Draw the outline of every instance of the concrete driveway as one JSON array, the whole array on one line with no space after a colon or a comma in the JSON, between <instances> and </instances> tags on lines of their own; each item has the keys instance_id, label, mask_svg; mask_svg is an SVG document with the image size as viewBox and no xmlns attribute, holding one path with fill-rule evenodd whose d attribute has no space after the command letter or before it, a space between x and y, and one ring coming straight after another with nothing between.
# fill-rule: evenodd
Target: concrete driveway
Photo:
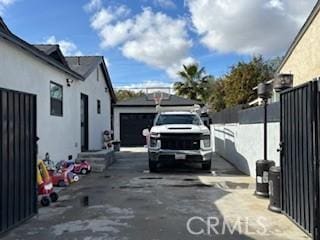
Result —
<instances>
[{"instance_id":1,"label":"concrete driveway","mask_svg":"<svg viewBox=\"0 0 320 240\"><path fill-rule=\"evenodd\" d=\"M254 179L243 175L222 159L216 156L213 160L213 173L204 172L193 166L182 166L172 169L165 169L159 173L153 174L148 173L147 154L144 149L123 149L116 155L117 161L105 173L86 176L78 183L62 191L60 201L48 208L40 208L37 216L10 232L4 239L83 239L87 240L112 239L155 239L179 239L183 240L190 239L306 239L309 238L284 216L267 210L268 200L256 198L253 194L254 190ZM84 196L89 196L89 206L82 206L82 200Z\"/></svg>"}]
</instances>

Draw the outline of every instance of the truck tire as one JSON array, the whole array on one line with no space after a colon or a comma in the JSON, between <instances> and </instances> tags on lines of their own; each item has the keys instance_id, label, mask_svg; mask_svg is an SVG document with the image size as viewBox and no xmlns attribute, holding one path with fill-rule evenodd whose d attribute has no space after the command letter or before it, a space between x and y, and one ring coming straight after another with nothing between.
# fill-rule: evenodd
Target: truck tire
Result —
<instances>
[{"instance_id":1,"label":"truck tire","mask_svg":"<svg viewBox=\"0 0 320 240\"><path fill-rule=\"evenodd\" d=\"M157 172L158 168L157 170L157 162L154 162L149 159L149 171L152 172Z\"/></svg>"},{"instance_id":2,"label":"truck tire","mask_svg":"<svg viewBox=\"0 0 320 240\"><path fill-rule=\"evenodd\" d=\"M202 169L205 170L210 171L211 169L211 161L206 161L208 162L202 163Z\"/></svg>"}]
</instances>

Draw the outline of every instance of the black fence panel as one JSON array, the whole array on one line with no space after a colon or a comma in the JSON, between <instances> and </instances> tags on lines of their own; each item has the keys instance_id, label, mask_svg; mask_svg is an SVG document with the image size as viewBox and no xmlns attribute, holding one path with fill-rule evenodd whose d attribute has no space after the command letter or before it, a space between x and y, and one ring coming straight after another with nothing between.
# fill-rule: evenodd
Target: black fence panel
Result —
<instances>
[{"instance_id":1,"label":"black fence panel","mask_svg":"<svg viewBox=\"0 0 320 240\"><path fill-rule=\"evenodd\" d=\"M0 194L0 234L12 228L27 219L33 216L37 211L36 175L36 96L28 94L4 89L0 89Z\"/></svg>"},{"instance_id":2,"label":"black fence panel","mask_svg":"<svg viewBox=\"0 0 320 240\"><path fill-rule=\"evenodd\" d=\"M221 124L234 123L238 123L239 121L239 111L247 107L247 105L237 105L237 106L229 108L227 108L219 112L210 113L209 115L211 119L213 124Z\"/></svg>"},{"instance_id":3,"label":"black fence panel","mask_svg":"<svg viewBox=\"0 0 320 240\"><path fill-rule=\"evenodd\" d=\"M249 108L239 111L239 123L242 124L252 124L263 123L264 121L264 106L256 106L258 107L253 107ZM267 120L269 123L274 122L279 122L280 120L280 103L278 102L274 102L276 103L272 103L268 104L267 109Z\"/></svg>"},{"instance_id":4,"label":"black fence panel","mask_svg":"<svg viewBox=\"0 0 320 240\"><path fill-rule=\"evenodd\" d=\"M282 146L281 159L281 208L284 213L297 224L313 236L314 239L319 239L318 231L319 213L319 166L318 147L319 130L318 126L319 116L319 101L318 84L315 80L303 85L289 90L282 93L280 98L281 132L281 142Z\"/></svg>"},{"instance_id":5,"label":"black fence panel","mask_svg":"<svg viewBox=\"0 0 320 240\"><path fill-rule=\"evenodd\" d=\"M250 107L246 105L238 105L238 106L230 108L225 109L220 112L210 113L209 115L211 120L213 124L229 124L231 123L250 124L264 123L264 107L262 106ZM280 103L278 102L268 104L267 112L267 119L269 123L274 122L280 122Z\"/></svg>"}]
</instances>

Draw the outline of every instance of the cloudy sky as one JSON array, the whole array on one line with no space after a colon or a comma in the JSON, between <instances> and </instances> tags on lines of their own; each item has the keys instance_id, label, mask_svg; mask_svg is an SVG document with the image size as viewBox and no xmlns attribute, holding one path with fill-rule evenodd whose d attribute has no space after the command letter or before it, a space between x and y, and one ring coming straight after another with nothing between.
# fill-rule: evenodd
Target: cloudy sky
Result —
<instances>
[{"instance_id":1,"label":"cloudy sky","mask_svg":"<svg viewBox=\"0 0 320 240\"><path fill-rule=\"evenodd\" d=\"M207 72L216 76L223 75L229 68L233 64L240 60L248 60L252 55L262 54L268 58L283 55L307 17L315 4L317 0L175 0L38 0L0 0L0 14L13 32L22 38L32 43L59 43L65 55L104 55L108 63L110 74L115 87L122 87L169 86L176 78L176 73L183 64L197 62L206 68Z\"/></svg>"}]
</instances>

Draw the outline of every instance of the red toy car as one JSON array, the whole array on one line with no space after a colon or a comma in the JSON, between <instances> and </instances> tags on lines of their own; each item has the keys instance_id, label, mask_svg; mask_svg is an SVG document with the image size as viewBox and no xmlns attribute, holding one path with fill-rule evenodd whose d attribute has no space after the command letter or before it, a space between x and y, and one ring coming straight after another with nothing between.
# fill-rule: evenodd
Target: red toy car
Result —
<instances>
[{"instance_id":1,"label":"red toy car","mask_svg":"<svg viewBox=\"0 0 320 240\"><path fill-rule=\"evenodd\" d=\"M72 161L67 161L63 160L59 162L58 162L56 166L56 169L57 167L58 171L61 171L66 174L65 175L65 176L69 184L70 183L71 183L79 181L79 177L74 171L74 162Z\"/></svg>"},{"instance_id":2,"label":"red toy car","mask_svg":"<svg viewBox=\"0 0 320 240\"><path fill-rule=\"evenodd\" d=\"M69 185L68 172L66 171L62 171L48 170L50 177L51 175L52 182L54 186L63 187L65 187Z\"/></svg>"},{"instance_id":3,"label":"red toy car","mask_svg":"<svg viewBox=\"0 0 320 240\"><path fill-rule=\"evenodd\" d=\"M91 166L89 162L85 160L78 160L74 161L70 160L72 161L66 161L67 166L73 165L73 169L72 172L78 174L82 174L84 175L90 172L91 172Z\"/></svg>"},{"instance_id":4,"label":"red toy car","mask_svg":"<svg viewBox=\"0 0 320 240\"><path fill-rule=\"evenodd\" d=\"M79 173L84 175L89 173L90 171L91 173L91 166L88 161L84 160L76 160L74 164L74 167L73 172L79 174Z\"/></svg>"}]
</instances>

